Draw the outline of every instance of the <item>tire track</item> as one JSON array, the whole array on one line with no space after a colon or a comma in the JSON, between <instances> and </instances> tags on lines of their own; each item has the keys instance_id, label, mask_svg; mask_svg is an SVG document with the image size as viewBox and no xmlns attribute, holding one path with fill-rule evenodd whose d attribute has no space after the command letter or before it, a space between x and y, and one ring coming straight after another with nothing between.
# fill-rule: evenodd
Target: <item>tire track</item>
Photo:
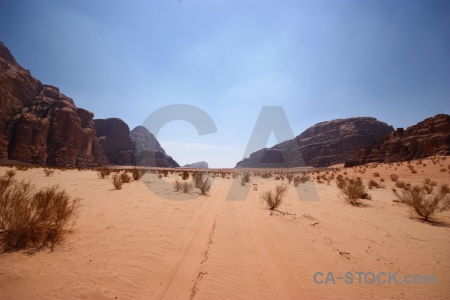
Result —
<instances>
[{"instance_id":1,"label":"tire track","mask_svg":"<svg viewBox=\"0 0 450 300\"><path fill-rule=\"evenodd\" d=\"M187 241L176 261L167 274L158 290L153 298L156 299L189 299L193 290L196 286L197 281L201 279L206 274L200 272L201 266L208 254L209 247L212 242L211 238L214 231L217 214L219 199L214 197L209 197L205 201L211 201L209 206L203 215L199 225ZM223 185L219 190L223 190Z\"/></svg>"},{"instance_id":2,"label":"tire track","mask_svg":"<svg viewBox=\"0 0 450 300\"><path fill-rule=\"evenodd\" d=\"M254 234L255 242L263 258L263 262L266 275L271 293L271 299L294 299L305 298L305 293L293 274L289 265L284 258L268 232L264 229L264 225L255 217L251 207L246 203L244 204L243 209L244 216L247 221L249 226Z\"/></svg>"}]
</instances>

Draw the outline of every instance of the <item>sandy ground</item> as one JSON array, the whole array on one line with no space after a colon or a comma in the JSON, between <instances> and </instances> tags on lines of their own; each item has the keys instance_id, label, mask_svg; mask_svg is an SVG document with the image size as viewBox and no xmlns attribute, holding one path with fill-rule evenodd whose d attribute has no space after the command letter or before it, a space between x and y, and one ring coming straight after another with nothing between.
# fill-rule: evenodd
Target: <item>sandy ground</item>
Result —
<instances>
[{"instance_id":1,"label":"sandy ground","mask_svg":"<svg viewBox=\"0 0 450 300\"><path fill-rule=\"evenodd\" d=\"M282 181L253 176L245 188L232 179L215 177L209 196L201 196L196 189L190 195L173 191L172 182L179 177L176 173L160 179L154 174L147 174L140 180L125 184L122 190L115 190L110 179L99 179L95 171L59 170L51 177L46 177L40 168L17 172L16 179L28 179L39 188L57 183L71 195L82 200L74 231L52 252L47 249L30 256L21 252L0 254L0 299L371 299L448 299L450 295L450 211L437 214L434 223L422 222L405 205L391 201L396 198L391 190L394 185L388 175L395 173L405 182L421 183L425 177L440 183L450 183L449 158L435 164L429 159L411 163L417 171L416 175L410 172L406 165L385 164L366 169L364 174L359 173L360 168L343 169L337 173L363 177L365 184L370 179L385 179L386 188L371 190L372 201L363 200L363 206L353 207L340 198L335 181L302 185L296 190L291 182L286 198L279 210L290 214L270 213L260 199L261 192L269 190ZM433 275L437 281L433 284L405 284L404 275L421 275L416 280L423 279L422 275ZM400 283L388 282L389 273L398 272L395 279ZM380 277L374 284L370 273L365 278L367 271ZM258 183L258 191L252 190L253 183ZM1 175L9 168L0 167ZM373 172L379 172L381 176L374 178ZM357 272L364 272L359 283L359 276ZM346 274L354 279L352 284Z\"/></svg>"}]
</instances>

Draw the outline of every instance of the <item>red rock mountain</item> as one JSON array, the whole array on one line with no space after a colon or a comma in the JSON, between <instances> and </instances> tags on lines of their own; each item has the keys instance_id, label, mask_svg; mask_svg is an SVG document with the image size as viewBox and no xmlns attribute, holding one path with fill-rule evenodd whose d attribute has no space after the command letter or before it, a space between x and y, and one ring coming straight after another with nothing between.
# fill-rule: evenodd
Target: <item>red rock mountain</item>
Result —
<instances>
[{"instance_id":1,"label":"red rock mountain","mask_svg":"<svg viewBox=\"0 0 450 300\"><path fill-rule=\"evenodd\" d=\"M249 157L237 163L236 167L259 167L263 168L270 167L295 167L304 166L323 167L348 161L356 158L361 148L368 146L393 131L392 127L371 117L357 117L355 118L340 119L319 123L309 128L295 138L276 145L269 149L263 149L253 153Z\"/></svg>"},{"instance_id":2,"label":"red rock mountain","mask_svg":"<svg viewBox=\"0 0 450 300\"><path fill-rule=\"evenodd\" d=\"M136 146L136 165L145 166L168 167L179 167L179 165L172 157L167 155L154 135L143 126L137 126L131 131L130 135L131 139L135 142Z\"/></svg>"},{"instance_id":3,"label":"red rock mountain","mask_svg":"<svg viewBox=\"0 0 450 300\"><path fill-rule=\"evenodd\" d=\"M15 60L8 49L0 41L0 159L11 159L34 164L60 166L78 166L97 165L107 163L102 148L96 138L95 126L93 120L93 113L76 107L72 99L60 93L58 88L43 84L32 76L28 70L24 70Z\"/></svg>"},{"instance_id":4,"label":"red rock mountain","mask_svg":"<svg viewBox=\"0 0 450 300\"><path fill-rule=\"evenodd\" d=\"M356 160L347 162L346 166L349 166L371 162L392 162L403 161L422 158L435 155L450 155L450 116L445 114L438 114L404 130L403 128L399 128L394 132L392 132L376 143L361 150Z\"/></svg>"}]
</instances>

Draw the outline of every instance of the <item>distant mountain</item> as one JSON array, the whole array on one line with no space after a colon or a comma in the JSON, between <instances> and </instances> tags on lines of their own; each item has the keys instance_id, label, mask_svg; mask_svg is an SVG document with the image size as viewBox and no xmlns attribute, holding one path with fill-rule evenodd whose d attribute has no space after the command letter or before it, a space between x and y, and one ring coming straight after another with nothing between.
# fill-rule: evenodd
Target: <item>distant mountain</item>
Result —
<instances>
[{"instance_id":1,"label":"distant mountain","mask_svg":"<svg viewBox=\"0 0 450 300\"><path fill-rule=\"evenodd\" d=\"M450 116L445 114L439 114L433 117L428 118L406 129L399 128L394 132L392 132L376 143L361 150L356 160L347 162L346 165L350 166L372 162L393 162L411 160L436 155L450 155Z\"/></svg>"},{"instance_id":2,"label":"distant mountain","mask_svg":"<svg viewBox=\"0 0 450 300\"><path fill-rule=\"evenodd\" d=\"M24 70L15 60L8 49L0 41L0 159L6 159L41 165L64 166L88 166L105 164L107 161L101 145L97 142L93 113L77 107L72 99L60 93L58 88L43 84L32 76L28 70Z\"/></svg>"},{"instance_id":3,"label":"distant mountain","mask_svg":"<svg viewBox=\"0 0 450 300\"><path fill-rule=\"evenodd\" d=\"M135 161L137 165L145 166L168 167L179 167L179 164L170 156L168 156L154 135L143 126L138 126L132 130L130 134L131 139L133 140L136 146L136 159Z\"/></svg>"},{"instance_id":4,"label":"distant mountain","mask_svg":"<svg viewBox=\"0 0 450 300\"><path fill-rule=\"evenodd\" d=\"M281 143L274 146L269 149L265 148L253 153L247 158L237 163L236 168L280 168L305 166L322 167L342 163L356 158L361 148L368 146L390 133L394 131L393 127L372 117L357 117L353 118L340 119L319 123L309 128L293 139Z\"/></svg>"},{"instance_id":5,"label":"distant mountain","mask_svg":"<svg viewBox=\"0 0 450 300\"><path fill-rule=\"evenodd\" d=\"M204 168L208 168L208 163L204 161L199 161L201 162L191 163L193 164L188 164L184 165L184 167L189 168L194 168L199 169Z\"/></svg>"}]
</instances>

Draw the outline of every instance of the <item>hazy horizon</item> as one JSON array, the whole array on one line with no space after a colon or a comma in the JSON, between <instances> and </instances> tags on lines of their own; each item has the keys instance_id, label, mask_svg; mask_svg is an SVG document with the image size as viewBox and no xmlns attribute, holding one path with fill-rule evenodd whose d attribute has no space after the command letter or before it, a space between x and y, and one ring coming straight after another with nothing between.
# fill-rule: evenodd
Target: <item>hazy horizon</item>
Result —
<instances>
[{"instance_id":1,"label":"hazy horizon","mask_svg":"<svg viewBox=\"0 0 450 300\"><path fill-rule=\"evenodd\" d=\"M293 133L297 135L316 123L341 118L369 116L393 126L405 128L440 113L450 113L450 1L252 1L206 1L202 0L162 1L19 1L5 0L0 2L0 39L23 67L43 83L56 86L78 106L93 112L96 118L119 117L132 128L142 124L151 113L167 105L188 104L204 110L215 123L218 132L199 136L195 128L184 121L173 121L162 128L157 137L165 151L181 165L206 160L211 168L232 167L242 159L262 106L283 106ZM272 135L267 148L277 143Z\"/></svg>"}]
</instances>

